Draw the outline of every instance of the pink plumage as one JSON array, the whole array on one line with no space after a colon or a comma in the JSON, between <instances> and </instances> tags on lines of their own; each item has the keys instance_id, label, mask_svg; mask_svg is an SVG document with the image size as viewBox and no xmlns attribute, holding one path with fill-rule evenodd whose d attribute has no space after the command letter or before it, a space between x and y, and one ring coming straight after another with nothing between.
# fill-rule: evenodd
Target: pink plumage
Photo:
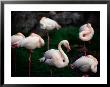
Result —
<instances>
[{"instance_id":1,"label":"pink plumage","mask_svg":"<svg viewBox=\"0 0 110 87\"><path fill-rule=\"evenodd\" d=\"M87 41L91 40L94 34L94 30L91 25L90 23L86 24L85 24L82 26L80 28L79 38L83 41Z\"/></svg>"},{"instance_id":2,"label":"pink plumage","mask_svg":"<svg viewBox=\"0 0 110 87\"><path fill-rule=\"evenodd\" d=\"M16 43L24 39L25 37L22 33L18 33L16 34L11 36L11 47L14 48L16 47Z\"/></svg>"},{"instance_id":3,"label":"pink plumage","mask_svg":"<svg viewBox=\"0 0 110 87\"><path fill-rule=\"evenodd\" d=\"M58 50L54 49L51 49L45 52L44 57L39 60L42 62L44 62L49 65L54 66L58 68L62 68L68 65L69 61L68 57L67 56L64 52L61 47L61 45L63 45L67 48L68 52L70 49L69 42L66 40L62 40L58 45Z\"/></svg>"},{"instance_id":4,"label":"pink plumage","mask_svg":"<svg viewBox=\"0 0 110 87\"><path fill-rule=\"evenodd\" d=\"M19 47L24 47L28 49L32 50L36 48L41 48L45 43L43 39L37 34L33 33L31 33L30 36L27 37L21 41L20 41L17 43Z\"/></svg>"},{"instance_id":5,"label":"pink plumage","mask_svg":"<svg viewBox=\"0 0 110 87\"><path fill-rule=\"evenodd\" d=\"M43 29L50 30L52 30L56 28L57 29L61 28L61 27L56 21L46 17L42 17L40 21L40 25L42 26L39 26Z\"/></svg>"},{"instance_id":6,"label":"pink plumage","mask_svg":"<svg viewBox=\"0 0 110 87\"><path fill-rule=\"evenodd\" d=\"M85 55L87 56L83 56L78 59L73 63L71 68L74 69L75 68L79 68L82 72L86 72L91 71L94 73L98 72L97 71L97 68L98 62L96 58L91 55Z\"/></svg>"}]
</instances>

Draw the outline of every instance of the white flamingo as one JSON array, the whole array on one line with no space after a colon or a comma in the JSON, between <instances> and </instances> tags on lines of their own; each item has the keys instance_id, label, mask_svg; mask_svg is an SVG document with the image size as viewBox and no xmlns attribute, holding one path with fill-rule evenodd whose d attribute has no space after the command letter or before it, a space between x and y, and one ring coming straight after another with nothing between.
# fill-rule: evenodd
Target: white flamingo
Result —
<instances>
[{"instance_id":1,"label":"white flamingo","mask_svg":"<svg viewBox=\"0 0 110 87\"><path fill-rule=\"evenodd\" d=\"M48 30L58 29L57 30L62 27L55 21L51 19L46 17L42 17L40 21L40 25L41 29L45 29L47 31L48 41L48 51L49 49L49 45L50 43L49 42L50 38L49 37Z\"/></svg>"},{"instance_id":2,"label":"white flamingo","mask_svg":"<svg viewBox=\"0 0 110 87\"><path fill-rule=\"evenodd\" d=\"M69 61L68 57L64 52L61 47L61 45L64 45L67 49L67 51L70 51L71 50L69 44L70 43L66 40L62 40L58 45L58 50L54 49L51 49L45 52L44 57L40 59L40 62L43 62L49 65L54 66L58 68L62 68L68 65Z\"/></svg>"},{"instance_id":3,"label":"white flamingo","mask_svg":"<svg viewBox=\"0 0 110 87\"><path fill-rule=\"evenodd\" d=\"M16 43L19 42L19 41L24 39L26 37L21 33L20 32L16 34L11 36L11 46L12 48L16 48Z\"/></svg>"},{"instance_id":4,"label":"white flamingo","mask_svg":"<svg viewBox=\"0 0 110 87\"><path fill-rule=\"evenodd\" d=\"M31 32L30 36L27 37L23 40L16 43L18 47L24 47L29 50L30 55L29 58L29 75L30 77L31 68L32 58L31 60L32 50L33 50L37 48L42 48L40 47L44 46L45 42L44 41L38 34L32 33Z\"/></svg>"},{"instance_id":5,"label":"white flamingo","mask_svg":"<svg viewBox=\"0 0 110 87\"><path fill-rule=\"evenodd\" d=\"M16 72L16 57L15 59L17 45L15 43L19 42L20 41L26 37L21 33L19 32L16 34L11 36L11 48L14 48L12 49L13 55L14 60L13 58L14 66L14 72Z\"/></svg>"},{"instance_id":6,"label":"white flamingo","mask_svg":"<svg viewBox=\"0 0 110 87\"><path fill-rule=\"evenodd\" d=\"M91 25L92 24L88 23L86 24L85 24L80 27L79 37L83 42L84 40L84 48L85 46L85 41L87 41L91 40L94 34L94 30ZM86 56L86 51L85 54Z\"/></svg>"},{"instance_id":7,"label":"white flamingo","mask_svg":"<svg viewBox=\"0 0 110 87\"><path fill-rule=\"evenodd\" d=\"M96 73L97 72L97 68L98 62L96 58L91 55L86 55L88 56L83 56L78 59L72 64L71 63L71 68L74 69L75 68L79 68L79 70L85 73L89 72L87 71L93 71L91 72ZM85 76L87 76L86 74Z\"/></svg>"},{"instance_id":8,"label":"white flamingo","mask_svg":"<svg viewBox=\"0 0 110 87\"><path fill-rule=\"evenodd\" d=\"M82 26L80 28L79 38L83 41L87 41L91 40L94 34L94 30L91 25L90 23L86 24L85 24Z\"/></svg>"}]
</instances>

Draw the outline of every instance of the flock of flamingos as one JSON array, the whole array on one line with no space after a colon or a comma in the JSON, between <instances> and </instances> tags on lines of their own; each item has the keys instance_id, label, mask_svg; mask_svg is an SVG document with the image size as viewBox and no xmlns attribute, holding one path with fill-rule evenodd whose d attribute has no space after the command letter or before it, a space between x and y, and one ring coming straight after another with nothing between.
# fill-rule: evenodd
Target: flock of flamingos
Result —
<instances>
[{"instance_id":1,"label":"flock of flamingos","mask_svg":"<svg viewBox=\"0 0 110 87\"><path fill-rule=\"evenodd\" d=\"M39 61L40 62L42 62L51 66L55 66L57 68L63 68L69 65L69 59L68 57L63 50L61 46L64 45L64 46L67 50L68 51L72 50L69 44L68 40L64 40L60 41L58 45L58 49L49 49L49 42L50 44L49 39L50 39L49 36L48 31L51 30L55 29L59 30L61 27L57 22L51 19L46 17L42 17L40 21L40 25L41 29L45 29L47 31L48 41L48 50L44 53L44 57L40 58ZM33 50L37 48L40 48L45 45L45 41L43 40L41 36L35 33L31 33L30 36L26 37L21 33L19 32L16 34L11 36L11 47L15 49L15 48L24 47L29 50L29 55L30 53L29 60L29 75L30 77L32 58L31 59L32 50ZM84 77L87 77L90 76L85 73L89 71L90 71L94 73L98 72L97 71L97 68L98 62L96 58L94 56L90 55L86 55L86 51L84 55L75 61L71 64L70 65L71 69L76 69L74 68L81 70L79 71L84 72ZM93 29L91 24L90 23L86 23L88 24L85 24L80 27L79 34L79 39L83 41L84 41L84 43L91 40L94 34L94 29ZM85 44L84 45L85 47ZM52 71L51 72L52 74Z\"/></svg>"}]
</instances>

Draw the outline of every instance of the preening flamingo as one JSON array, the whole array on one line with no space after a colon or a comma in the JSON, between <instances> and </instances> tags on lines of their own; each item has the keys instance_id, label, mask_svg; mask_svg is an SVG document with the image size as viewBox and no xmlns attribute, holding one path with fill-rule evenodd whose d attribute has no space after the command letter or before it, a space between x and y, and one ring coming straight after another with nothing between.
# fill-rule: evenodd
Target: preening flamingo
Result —
<instances>
[{"instance_id":1,"label":"preening flamingo","mask_svg":"<svg viewBox=\"0 0 110 87\"><path fill-rule=\"evenodd\" d=\"M70 43L66 40L62 40L58 45L58 50L54 49L51 49L45 52L44 57L40 59L40 62L43 62L49 65L54 66L58 68L62 68L68 65L69 61L68 57L64 52L61 47L61 45L64 45L66 47L67 51L70 51L71 50L69 44Z\"/></svg>"},{"instance_id":2,"label":"preening flamingo","mask_svg":"<svg viewBox=\"0 0 110 87\"><path fill-rule=\"evenodd\" d=\"M75 68L79 68L79 70L85 73L86 73L91 70L94 74L95 73L97 72L97 68L98 62L96 58L91 55L85 55L87 56L83 56L78 59L72 64L71 63L71 68L74 69ZM86 76L87 76L87 75L86 74Z\"/></svg>"},{"instance_id":3,"label":"preening flamingo","mask_svg":"<svg viewBox=\"0 0 110 87\"><path fill-rule=\"evenodd\" d=\"M13 58L14 66L14 72L16 72L16 57L15 59L17 45L15 43L19 42L20 41L26 37L21 33L19 32L16 34L11 36L11 48L14 48L12 50L13 56L14 60Z\"/></svg>"},{"instance_id":4,"label":"preening flamingo","mask_svg":"<svg viewBox=\"0 0 110 87\"><path fill-rule=\"evenodd\" d=\"M17 46L20 47L24 47L29 50L30 55L29 58L29 75L30 77L31 68L32 58L31 60L32 50L33 50L37 48L42 48L40 47L44 46L45 42L44 41L38 34L32 33L31 32L30 36L27 37L23 40L17 43Z\"/></svg>"},{"instance_id":5,"label":"preening flamingo","mask_svg":"<svg viewBox=\"0 0 110 87\"><path fill-rule=\"evenodd\" d=\"M47 31L48 41L48 51L49 49L49 39L50 41L48 30L58 29L57 30L62 27L55 21L51 19L46 17L42 17L40 21L40 25L41 29L45 29Z\"/></svg>"},{"instance_id":6,"label":"preening flamingo","mask_svg":"<svg viewBox=\"0 0 110 87\"><path fill-rule=\"evenodd\" d=\"M11 36L11 46L12 48L16 48L16 44L19 40L20 42L22 40L26 37L21 33L20 32L16 34Z\"/></svg>"},{"instance_id":7,"label":"preening flamingo","mask_svg":"<svg viewBox=\"0 0 110 87\"><path fill-rule=\"evenodd\" d=\"M85 47L85 41L87 41L91 40L94 34L94 30L91 25L90 23L86 23L88 24L84 24L84 25L80 27L79 37L83 42L84 40L84 49ZM86 51L85 54L86 56Z\"/></svg>"}]
</instances>

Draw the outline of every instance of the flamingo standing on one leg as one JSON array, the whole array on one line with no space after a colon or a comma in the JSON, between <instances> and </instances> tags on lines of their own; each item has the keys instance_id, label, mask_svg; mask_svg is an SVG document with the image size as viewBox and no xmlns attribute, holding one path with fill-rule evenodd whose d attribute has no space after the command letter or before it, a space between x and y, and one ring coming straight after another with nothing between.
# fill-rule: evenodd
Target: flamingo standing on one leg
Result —
<instances>
[{"instance_id":1,"label":"flamingo standing on one leg","mask_svg":"<svg viewBox=\"0 0 110 87\"><path fill-rule=\"evenodd\" d=\"M48 38L48 51L49 49L49 43L50 45L49 39L50 41L48 30L58 29L57 30L62 27L55 21L51 19L46 17L42 17L40 21L40 25L41 29L46 29Z\"/></svg>"},{"instance_id":2,"label":"flamingo standing on one leg","mask_svg":"<svg viewBox=\"0 0 110 87\"><path fill-rule=\"evenodd\" d=\"M18 47L24 47L29 50L29 55L30 53L29 60L29 77L31 72L31 68L32 58L31 60L32 50L33 50L37 48L42 48L40 47L44 46L45 42L44 41L38 34L32 33L31 32L30 36L27 37L23 40L17 43L16 43Z\"/></svg>"},{"instance_id":3,"label":"flamingo standing on one leg","mask_svg":"<svg viewBox=\"0 0 110 87\"><path fill-rule=\"evenodd\" d=\"M87 71L93 71L91 72L96 73L97 72L97 68L98 62L96 58L91 55L85 55L87 56L83 56L78 59L72 64L71 63L71 68L74 69L75 68L79 68L79 70L85 73L89 72ZM82 75L84 76L88 76L87 73L86 75Z\"/></svg>"},{"instance_id":4,"label":"flamingo standing on one leg","mask_svg":"<svg viewBox=\"0 0 110 87\"><path fill-rule=\"evenodd\" d=\"M13 49L14 54L13 52L14 56L14 68L15 70L14 71L16 72L16 58L15 57L17 45L14 43L16 43L20 41L26 37L21 33L20 32L16 34L11 36L11 46Z\"/></svg>"},{"instance_id":5,"label":"flamingo standing on one leg","mask_svg":"<svg viewBox=\"0 0 110 87\"><path fill-rule=\"evenodd\" d=\"M84 41L84 48L86 48L85 45L85 41L87 41L91 40L94 34L94 30L91 25L92 24L88 23L86 24L85 24L82 26L80 28L79 38L83 41ZM86 56L86 52L85 50L85 54Z\"/></svg>"},{"instance_id":6,"label":"flamingo standing on one leg","mask_svg":"<svg viewBox=\"0 0 110 87\"><path fill-rule=\"evenodd\" d=\"M62 40L58 45L58 50L54 49L51 49L45 52L44 57L40 59L40 62L43 62L49 65L54 66L58 68L62 68L68 65L69 62L68 57L64 52L61 47L61 45L64 45L67 49L67 51L70 51L71 50L69 44L70 43L66 40Z\"/></svg>"}]
</instances>

